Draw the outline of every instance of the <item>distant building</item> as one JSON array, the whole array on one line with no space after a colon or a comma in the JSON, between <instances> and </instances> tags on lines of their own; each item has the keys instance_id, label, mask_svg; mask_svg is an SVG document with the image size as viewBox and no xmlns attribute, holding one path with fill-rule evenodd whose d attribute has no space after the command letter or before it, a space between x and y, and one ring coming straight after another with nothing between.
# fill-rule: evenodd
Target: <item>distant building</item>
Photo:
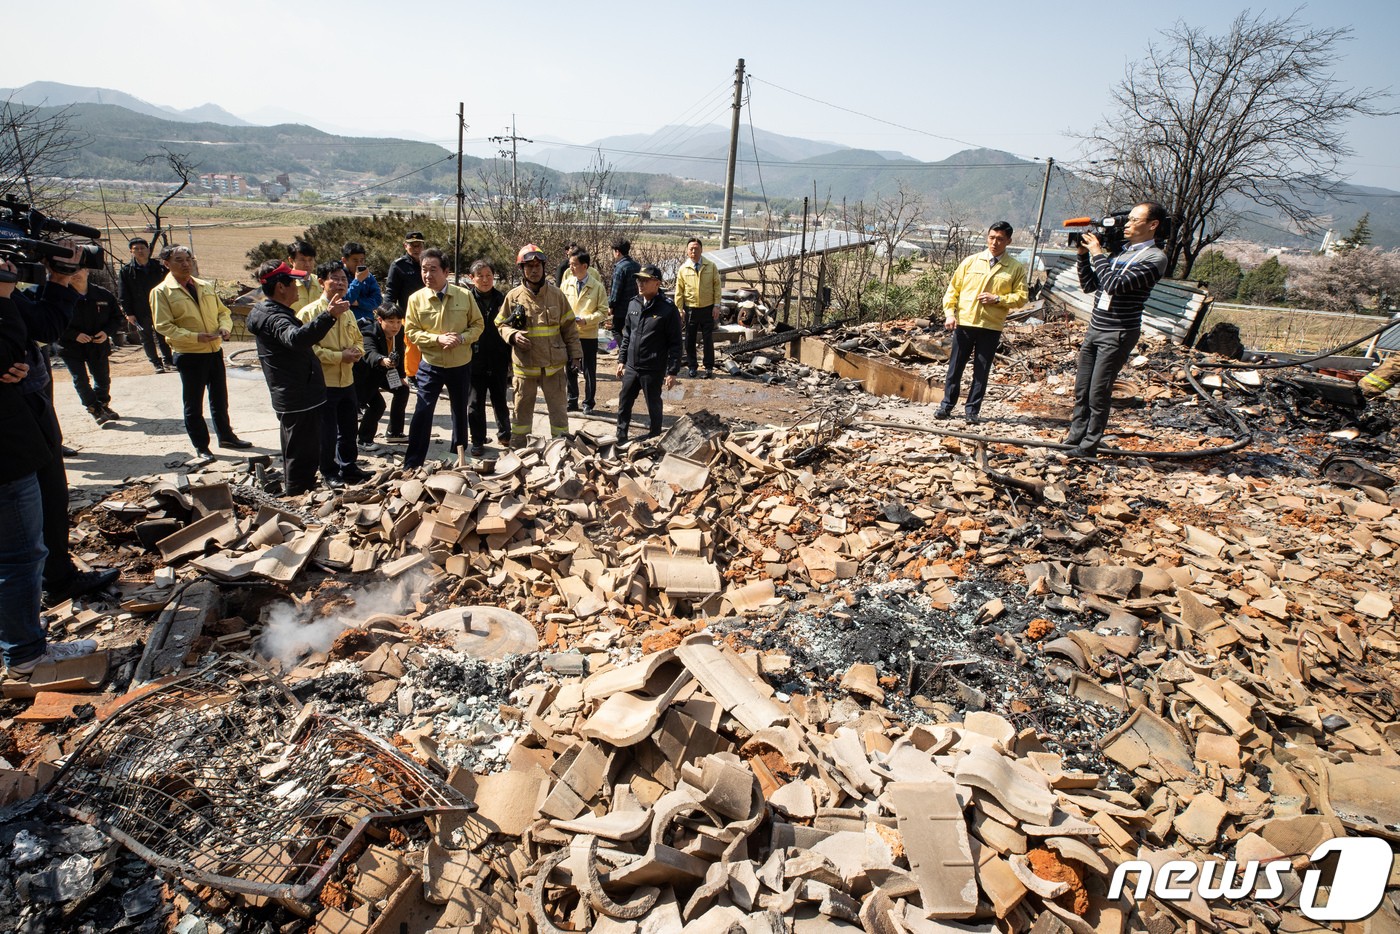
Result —
<instances>
[{"instance_id":1,"label":"distant building","mask_svg":"<svg viewBox=\"0 0 1400 934\"><path fill-rule=\"evenodd\" d=\"M242 197L249 193L249 187L245 177L241 175L220 173L205 173L200 176L200 185L207 190L211 190L228 197Z\"/></svg>"}]
</instances>

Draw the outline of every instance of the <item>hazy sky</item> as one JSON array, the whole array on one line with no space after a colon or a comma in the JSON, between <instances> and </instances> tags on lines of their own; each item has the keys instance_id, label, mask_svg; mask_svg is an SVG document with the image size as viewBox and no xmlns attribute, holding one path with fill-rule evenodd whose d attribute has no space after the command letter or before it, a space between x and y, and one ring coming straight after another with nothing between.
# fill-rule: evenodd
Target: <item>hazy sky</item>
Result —
<instances>
[{"instance_id":1,"label":"hazy sky","mask_svg":"<svg viewBox=\"0 0 1400 934\"><path fill-rule=\"evenodd\" d=\"M1093 127L1108 106L1108 87L1177 19L1220 34L1244 7L1229 0L1178 0L1168 3L1055 3L832 2L588 3L541 0L528 4L455 2L384 3L244 2L219 5L162 0L137 5L71 0L61 5L64 47L37 39L54 31L54 8L29 2L6 9L7 34L32 38L8 43L0 63L0 87L46 80L119 89L155 103L185 108L211 101L247 119L280 107L328 129L355 128L363 135L410 135L455 147L457 101L466 101L468 150L482 156L494 149L484 138L502 132L514 114L522 137L580 143L615 134L651 132L668 123L727 123L735 62L743 56L752 79L751 116L756 127L776 132L938 160L972 144L1029 156L1072 161L1078 146L1068 133ZM1336 76L1351 86L1399 90L1400 3L1335 1L1301 8L1300 19L1316 25L1356 28L1344 45ZM1356 156L1347 165L1354 182L1400 189L1400 116L1357 121L1347 129ZM1294 6L1253 7L1277 15Z\"/></svg>"}]
</instances>

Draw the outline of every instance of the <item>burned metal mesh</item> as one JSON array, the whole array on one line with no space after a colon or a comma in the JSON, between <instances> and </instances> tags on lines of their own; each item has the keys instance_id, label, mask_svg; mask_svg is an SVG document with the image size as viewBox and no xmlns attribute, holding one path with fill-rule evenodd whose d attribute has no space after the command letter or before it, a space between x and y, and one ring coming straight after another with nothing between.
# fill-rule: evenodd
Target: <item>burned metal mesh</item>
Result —
<instances>
[{"instance_id":1,"label":"burned metal mesh","mask_svg":"<svg viewBox=\"0 0 1400 934\"><path fill-rule=\"evenodd\" d=\"M154 865L223 889L260 896L304 899L316 893L337 861L372 820L392 821L474 807L468 799L386 743L344 721L303 707L268 670L245 658L229 656L200 671L136 698L111 717L73 752L47 792L57 809L99 827Z\"/></svg>"}]
</instances>

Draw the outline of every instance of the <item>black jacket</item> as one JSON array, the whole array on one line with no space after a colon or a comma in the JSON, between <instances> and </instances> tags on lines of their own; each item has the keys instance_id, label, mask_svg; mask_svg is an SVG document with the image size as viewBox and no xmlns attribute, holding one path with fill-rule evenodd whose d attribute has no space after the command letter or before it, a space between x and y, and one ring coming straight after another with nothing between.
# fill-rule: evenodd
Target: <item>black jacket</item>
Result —
<instances>
[{"instance_id":1,"label":"black jacket","mask_svg":"<svg viewBox=\"0 0 1400 934\"><path fill-rule=\"evenodd\" d=\"M473 372L485 372L488 376L510 374L512 357L510 347L500 334L496 324L496 318L505 300L505 295L498 287L482 293L473 286L468 287L486 323L484 329L477 341L473 356L473 366L481 369Z\"/></svg>"},{"instance_id":2,"label":"black jacket","mask_svg":"<svg viewBox=\"0 0 1400 934\"><path fill-rule=\"evenodd\" d=\"M402 327L392 340L392 347L377 318L372 317L357 322L363 338L364 355L354 366L355 379L357 387L372 390L388 390L387 371L382 362L387 356L395 355L395 365L401 380L407 381L404 366L406 343L405 331Z\"/></svg>"},{"instance_id":3,"label":"black jacket","mask_svg":"<svg viewBox=\"0 0 1400 934\"><path fill-rule=\"evenodd\" d=\"M408 300L411 295L425 287L422 279L421 264L410 255L406 254L397 259L390 265L385 285L388 299L406 314Z\"/></svg>"},{"instance_id":4,"label":"black jacket","mask_svg":"<svg viewBox=\"0 0 1400 934\"><path fill-rule=\"evenodd\" d=\"M320 406L326 398L326 389L321 365L312 348L335 326L336 318L327 312L323 312L310 322L303 325L291 308L270 299L266 299L254 306L247 319L246 329L255 337L259 358L268 386L273 410L281 415L299 412Z\"/></svg>"},{"instance_id":5,"label":"black jacket","mask_svg":"<svg viewBox=\"0 0 1400 934\"><path fill-rule=\"evenodd\" d=\"M0 382L0 434L7 451L0 459L0 483L8 483L33 473L53 457L52 449L35 412L18 384ZM28 350L32 345L24 319L19 310L19 302L28 302L22 295L17 301L13 298L0 298L0 372L7 371L12 365L26 361Z\"/></svg>"},{"instance_id":6,"label":"black jacket","mask_svg":"<svg viewBox=\"0 0 1400 934\"><path fill-rule=\"evenodd\" d=\"M117 299L112 293L104 288L90 284L86 293L80 297L71 319L59 339L60 350L70 352L91 349L110 355L111 345L110 336L116 331L123 329L125 324ZM93 335L104 332L110 339L100 344L81 343L76 340L79 334Z\"/></svg>"},{"instance_id":7,"label":"black jacket","mask_svg":"<svg viewBox=\"0 0 1400 934\"><path fill-rule=\"evenodd\" d=\"M682 348L682 332L679 313L671 299L659 292L649 306L644 306L641 296L633 299L629 306L619 341L618 358L626 367L640 372L655 373L664 371L668 375L676 375L679 370Z\"/></svg>"},{"instance_id":8,"label":"black jacket","mask_svg":"<svg viewBox=\"0 0 1400 934\"><path fill-rule=\"evenodd\" d=\"M161 263L153 259L143 267L137 265L134 259L122 266L119 272L119 296L124 313L137 319L138 323L145 325L151 321L151 310L149 300L149 292L165 278L167 271Z\"/></svg>"}]
</instances>

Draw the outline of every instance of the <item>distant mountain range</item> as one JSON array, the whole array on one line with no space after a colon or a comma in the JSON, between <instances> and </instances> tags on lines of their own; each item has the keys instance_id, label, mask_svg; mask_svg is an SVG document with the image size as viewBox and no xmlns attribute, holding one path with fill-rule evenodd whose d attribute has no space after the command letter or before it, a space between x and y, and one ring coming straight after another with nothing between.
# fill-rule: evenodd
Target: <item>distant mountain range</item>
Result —
<instances>
[{"instance_id":1,"label":"distant mountain range","mask_svg":"<svg viewBox=\"0 0 1400 934\"><path fill-rule=\"evenodd\" d=\"M170 172L161 158L163 147L189 154L203 172L239 173L256 182L288 172L296 185L316 188L395 181L385 186L390 191L440 193L455 191L455 160L443 146L414 140L333 133L300 123L257 126L213 104L182 110L146 102L120 91L35 81L20 88L0 91L0 97L47 109L68 106L72 128L89 139L68 169L77 178L168 180ZM751 205L765 196L800 210L800 199L814 194L832 217L844 200L848 206L892 196L900 185L921 198L929 215L938 220L956 219L975 225L1005 218L1020 230L1033 224L1044 173L1044 166L997 150L971 149L928 164L898 152L852 149L841 144L746 129L741 131L736 179L739 203ZM568 185L567 174L586 171L600 160L612 170L611 193L635 200L669 200L718 205L727 163L728 131L724 126L670 126L651 133L607 137L579 147L545 143L522 151L522 170L546 176L557 185ZM1390 248L1400 246L1400 193L1344 184L1340 191L1354 200L1331 199L1308 206L1315 216L1326 217L1341 236L1368 210L1375 245ZM1052 180L1044 218L1048 229L1064 218L1087 212L1075 199L1073 176L1057 174ZM1279 229L1288 226L1277 218L1262 217L1239 232L1256 242L1295 246L1316 245L1313 239L1283 235ZM468 156L463 159L470 179L487 160ZM264 116L294 113L269 106Z\"/></svg>"},{"instance_id":2,"label":"distant mountain range","mask_svg":"<svg viewBox=\"0 0 1400 934\"><path fill-rule=\"evenodd\" d=\"M215 104L209 103L183 110L167 106L153 104L121 91L102 88L72 86L56 82L35 81L18 88L0 88L0 98L32 106L60 107L72 104L107 104L122 107L140 114L182 122L209 122L232 126L247 126L251 124Z\"/></svg>"}]
</instances>

